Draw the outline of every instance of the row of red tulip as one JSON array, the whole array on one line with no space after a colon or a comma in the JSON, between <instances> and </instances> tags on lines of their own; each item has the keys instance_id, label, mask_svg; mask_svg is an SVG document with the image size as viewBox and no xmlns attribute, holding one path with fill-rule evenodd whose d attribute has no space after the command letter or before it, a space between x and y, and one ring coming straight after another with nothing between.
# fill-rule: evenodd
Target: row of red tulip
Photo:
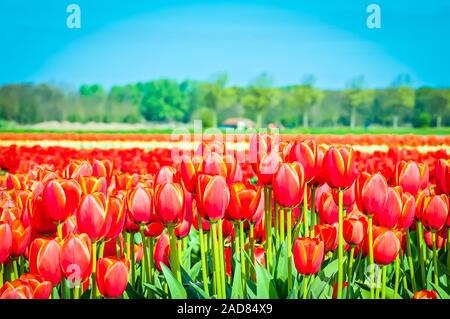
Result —
<instances>
[{"instance_id":1,"label":"row of red tulip","mask_svg":"<svg viewBox=\"0 0 450 319\"><path fill-rule=\"evenodd\" d=\"M370 264L388 265L395 262L397 275L400 252L407 251L412 290L417 291L411 247L410 231L418 231L418 259L421 276L420 286L424 288L426 265L422 240L433 249L434 284L440 285L437 263L437 250L444 248L450 220L448 213L448 199L450 180L448 159L435 159L436 168L431 171L427 163L398 161L391 179L387 179L380 173L360 171L354 150L344 147L324 147L312 141L293 140L287 145L271 135L255 135L250 144L250 156L255 159L251 166L258 178L256 186L244 179L241 167L233 156L222 155L223 146L216 143L202 144L195 155L185 157L177 167L162 166L155 175L119 173L110 160L72 161L62 170L54 170L50 165L35 166L25 174L9 174L0 180L1 193L0 246L1 280L9 279L0 292L0 297L49 297L53 287L60 286L61 296L67 296L65 281L76 278L86 291L91 283L92 296L119 297L125 291L131 272L131 285L136 286L136 261L141 260L141 282L154 285L155 271L162 272L161 262L173 271L175 277L181 282L181 254L193 225L199 235L203 288L209 295L208 251L211 247L213 294L220 298L227 298L226 277L233 277L231 255L240 267L240 279L253 278L253 273L245 258L246 249L255 266L257 259L269 272L274 273L274 256L285 241L288 272L287 289L292 292L295 280L294 264L298 273L304 275L304 298L308 295L308 282L319 270L327 254L336 250L339 267L336 280L336 296L342 299L344 287L344 253L348 254L347 282L352 283L352 264L357 255L367 256ZM141 245L135 253L134 241L134 233L140 233ZM76 298L80 292L77 288L71 292ZM371 286L371 297L377 296Z\"/></svg>"}]
</instances>

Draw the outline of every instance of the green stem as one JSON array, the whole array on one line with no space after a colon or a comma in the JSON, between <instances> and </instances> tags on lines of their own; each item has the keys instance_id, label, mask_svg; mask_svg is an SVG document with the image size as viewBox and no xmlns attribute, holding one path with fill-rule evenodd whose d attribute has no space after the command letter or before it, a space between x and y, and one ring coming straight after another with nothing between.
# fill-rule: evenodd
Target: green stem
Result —
<instances>
[{"instance_id":1,"label":"green stem","mask_svg":"<svg viewBox=\"0 0 450 319\"><path fill-rule=\"evenodd\" d=\"M97 289L96 276L97 256L97 241L93 241L92 244L92 286L91 297L92 299L96 299L97 297Z\"/></svg>"},{"instance_id":2,"label":"green stem","mask_svg":"<svg viewBox=\"0 0 450 319\"><path fill-rule=\"evenodd\" d=\"M316 188L317 187L311 186L311 210L310 214L311 222L310 228L311 236L314 237L315 216L315 196Z\"/></svg>"},{"instance_id":3,"label":"green stem","mask_svg":"<svg viewBox=\"0 0 450 319\"><path fill-rule=\"evenodd\" d=\"M292 209L288 209L287 216L287 247L286 245L287 252L287 256L288 276L288 294L289 294L292 288L292 237Z\"/></svg>"},{"instance_id":4,"label":"green stem","mask_svg":"<svg viewBox=\"0 0 450 319\"><path fill-rule=\"evenodd\" d=\"M239 226L239 230L240 236L239 234L240 244L240 254L241 270L241 277L243 280L244 284L243 288L245 289L246 275L245 267L246 263L245 260L244 247L244 222L242 221L240 221Z\"/></svg>"},{"instance_id":5,"label":"green stem","mask_svg":"<svg viewBox=\"0 0 450 319\"><path fill-rule=\"evenodd\" d=\"M222 225L223 221L221 218L218 222L218 234L219 252L220 272L220 276L222 291L222 295L225 299L226 297L226 284L225 263L224 258L223 237L223 227Z\"/></svg>"},{"instance_id":6,"label":"green stem","mask_svg":"<svg viewBox=\"0 0 450 319\"><path fill-rule=\"evenodd\" d=\"M354 255L355 248L356 247L352 246L349 255L348 274L348 279L347 294L347 298L351 298L350 293L351 289L350 288L352 284L353 271Z\"/></svg>"},{"instance_id":7,"label":"green stem","mask_svg":"<svg viewBox=\"0 0 450 319\"><path fill-rule=\"evenodd\" d=\"M63 239L62 232L63 223L59 223L57 226L57 234L59 239L61 240Z\"/></svg>"},{"instance_id":8,"label":"green stem","mask_svg":"<svg viewBox=\"0 0 450 319\"><path fill-rule=\"evenodd\" d=\"M148 254L146 241L145 232L145 225L140 225L140 231L141 239L143 250L143 258L141 262L141 277L142 287L144 283L148 283L150 278L149 271ZM171 250L171 256L173 253L171 248ZM131 248L134 250L134 247ZM176 250L175 253L176 255Z\"/></svg>"},{"instance_id":9,"label":"green stem","mask_svg":"<svg viewBox=\"0 0 450 319\"><path fill-rule=\"evenodd\" d=\"M240 269L241 280L242 282L241 284L243 288L244 286L245 281L244 276L244 274L242 270L241 253L240 242L240 223L238 222L236 223L235 224L235 250L234 252L236 260L238 261L241 266Z\"/></svg>"},{"instance_id":10,"label":"green stem","mask_svg":"<svg viewBox=\"0 0 450 319\"><path fill-rule=\"evenodd\" d=\"M120 242L119 236L117 236L116 239L116 254L117 258L121 258Z\"/></svg>"},{"instance_id":11,"label":"green stem","mask_svg":"<svg viewBox=\"0 0 450 319\"><path fill-rule=\"evenodd\" d=\"M176 277L179 282L182 283L180 269L178 256L177 251L176 238L174 230L174 226L168 226L170 240L171 262L172 270ZM145 248L144 251L145 253Z\"/></svg>"},{"instance_id":12,"label":"green stem","mask_svg":"<svg viewBox=\"0 0 450 319\"><path fill-rule=\"evenodd\" d=\"M397 256L395 262L395 277L394 294L394 299L397 299L398 295L399 282L399 278L400 258L401 257Z\"/></svg>"},{"instance_id":13,"label":"green stem","mask_svg":"<svg viewBox=\"0 0 450 319\"><path fill-rule=\"evenodd\" d=\"M338 193L339 198L338 201L338 282L337 299L342 299L343 279L343 254L344 250L343 227L343 190L339 188Z\"/></svg>"},{"instance_id":14,"label":"green stem","mask_svg":"<svg viewBox=\"0 0 450 319\"><path fill-rule=\"evenodd\" d=\"M0 287L3 287L3 281L4 283L3 277L4 269L4 265L2 264L0 264Z\"/></svg>"},{"instance_id":15,"label":"green stem","mask_svg":"<svg viewBox=\"0 0 450 319\"><path fill-rule=\"evenodd\" d=\"M217 236L217 223L215 222L211 224L211 225L213 245L214 263L214 273L217 275L215 276L216 282L217 296L219 299L223 298L222 295L222 290L221 285L222 281L220 277L220 270L219 251Z\"/></svg>"},{"instance_id":16,"label":"green stem","mask_svg":"<svg viewBox=\"0 0 450 319\"><path fill-rule=\"evenodd\" d=\"M25 260L23 256L19 256L18 258L19 262L19 275L20 277L23 273L24 275Z\"/></svg>"},{"instance_id":17,"label":"green stem","mask_svg":"<svg viewBox=\"0 0 450 319\"><path fill-rule=\"evenodd\" d=\"M304 225L305 237L309 237L309 233L308 216L308 194L307 190L308 190L307 184L306 183L304 187L303 202L303 215Z\"/></svg>"},{"instance_id":18,"label":"green stem","mask_svg":"<svg viewBox=\"0 0 450 319\"><path fill-rule=\"evenodd\" d=\"M134 234L128 234L127 239L127 246L132 248L127 248L128 253L131 253L130 260L131 258L131 284L133 288L135 288L136 282L136 261L134 245ZM145 260L141 259L141 279L142 279L144 275L144 270L143 272Z\"/></svg>"},{"instance_id":19,"label":"green stem","mask_svg":"<svg viewBox=\"0 0 450 319\"><path fill-rule=\"evenodd\" d=\"M275 222L274 226L275 236L275 241L276 251L278 251L278 248L280 244L280 238L279 219L279 215L277 202L275 200L274 205L274 218Z\"/></svg>"},{"instance_id":20,"label":"green stem","mask_svg":"<svg viewBox=\"0 0 450 319\"><path fill-rule=\"evenodd\" d=\"M125 253L128 259L132 258L131 257L131 252L130 254L131 248L130 250L131 246L131 240L132 234L130 233L125 232L124 234L125 234L127 245L126 244L126 249ZM133 247L134 249L134 246Z\"/></svg>"},{"instance_id":21,"label":"green stem","mask_svg":"<svg viewBox=\"0 0 450 319\"><path fill-rule=\"evenodd\" d=\"M386 299L386 289L387 271L387 265L384 265L382 268L382 280L381 297L382 299Z\"/></svg>"},{"instance_id":22,"label":"green stem","mask_svg":"<svg viewBox=\"0 0 450 319\"><path fill-rule=\"evenodd\" d=\"M447 269L450 269L450 228L448 228L447 245ZM447 288L449 292L450 290L450 274L447 274Z\"/></svg>"},{"instance_id":23,"label":"green stem","mask_svg":"<svg viewBox=\"0 0 450 319\"><path fill-rule=\"evenodd\" d=\"M149 251L149 261L148 265L149 273L149 282L152 286L153 285L153 281L154 263L154 241L152 237L148 237L150 238L147 238ZM154 292L150 291L150 296L153 297L153 293Z\"/></svg>"},{"instance_id":24,"label":"green stem","mask_svg":"<svg viewBox=\"0 0 450 319\"><path fill-rule=\"evenodd\" d=\"M434 281L437 288L439 285L439 284L438 263L437 258L438 257L436 243L436 232L434 231L433 230L431 234L432 236L432 241L433 255Z\"/></svg>"},{"instance_id":25,"label":"green stem","mask_svg":"<svg viewBox=\"0 0 450 319\"><path fill-rule=\"evenodd\" d=\"M73 288L73 295L74 299L79 299L79 294L80 288L77 286Z\"/></svg>"},{"instance_id":26,"label":"green stem","mask_svg":"<svg viewBox=\"0 0 450 319\"><path fill-rule=\"evenodd\" d=\"M272 270L272 253L273 249L272 244L272 191L270 187L268 190L268 218L266 226L267 226L268 237L267 238L268 244L267 242L268 248L268 259L269 263L267 265L267 270L271 272ZM241 237L241 243L243 239Z\"/></svg>"},{"instance_id":27,"label":"green stem","mask_svg":"<svg viewBox=\"0 0 450 319\"><path fill-rule=\"evenodd\" d=\"M284 221L286 212L286 208L282 209L280 209L280 238L281 244L285 239L285 223Z\"/></svg>"},{"instance_id":28,"label":"green stem","mask_svg":"<svg viewBox=\"0 0 450 319\"><path fill-rule=\"evenodd\" d=\"M374 291L375 293L374 289L375 283L374 285L375 280L374 271L375 263L374 265L373 244L373 219L372 215L368 215L368 230L369 250L369 256L370 276L370 299L374 299L375 296Z\"/></svg>"},{"instance_id":29,"label":"green stem","mask_svg":"<svg viewBox=\"0 0 450 319\"><path fill-rule=\"evenodd\" d=\"M250 256L252 260L253 266L253 267L250 267L249 268L249 276L250 278L253 274L252 268L255 267L256 267L256 260L254 252L255 245L254 236L254 226L253 222L250 222L250 231L249 229L250 235L249 233L250 239Z\"/></svg>"},{"instance_id":30,"label":"green stem","mask_svg":"<svg viewBox=\"0 0 450 319\"><path fill-rule=\"evenodd\" d=\"M198 227L199 231L200 251L201 257L202 271L203 283L204 291L205 291L208 296L209 294L208 275L208 271L206 257L206 253L204 239L203 233L202 220L200 216L198 216Z\"/></svg>"},{"instance_id":31,"label":"green stem","mask_svg":"<svg viewBox=\"0 0 450 319\"><path fill-rule=\"evenodd\" d=\"M264 185L264 203L265 231L266 235L265 248L266 265L268 270L269 270L269 257L270 259L269 250L269 226L268 228L269 222L269 215L268 210L269 212L268 205L268 186Z\"/></svg>"},{"instance_id":32,"label":"green stem","mask_svg":"<svg viewBox=\"0 0 450 319\"><path fill-rule=\"evenodd\" d=\"M419 263L421 275L421 281L423 290L424 289L426 289L426 281L425 266L423 248L423 226L421 222L422 221L417 221L417 248L419 255Z\"/></svg>"},{"instance_id":33,"label":"green stem","mask_svg":"<svg viewBox=\"0 0 450 319\"><path fill-rule=\"evenodd\" d=\"M309 279L308 275L305 275L303 281L303 293L302 297L303 299L307 299L308 293L308 277Z\"/></svg>"},{"instance_id":34,"label":"green stem","mask_svg":"<svg viewBox=\"0 0 450 319\"><path fill-rule=\"evenodd\" d=\"M412 256L411 245L411 240L410 233L409 229L406 229L406 241L407 257L409 268L410 275L412 286L413 292L415 292L417 291L416 286L416 281L415 277L413 260Z\"/></svg>"}]
</instances>

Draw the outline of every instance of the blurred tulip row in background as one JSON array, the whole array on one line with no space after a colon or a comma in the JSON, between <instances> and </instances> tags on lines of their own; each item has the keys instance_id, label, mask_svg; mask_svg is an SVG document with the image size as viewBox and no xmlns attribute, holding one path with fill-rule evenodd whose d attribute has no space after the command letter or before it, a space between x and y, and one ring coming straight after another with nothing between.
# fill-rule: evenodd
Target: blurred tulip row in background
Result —
<instances>
[{"instance_id":1,"label":"blurred tulip row in background","mask_svg":"<svg viewBox=\"0 0 450 319\"><path fill-rule=\"evenodd\" d=\"M254 134L248 141L248 150L230 152L226 144L216 141L204 141L178 163L173 162L170 149L77 149L58 146L0 146L0 168L6 172L0 179L0 298L72 299L85 298L338 298L450 298L449 207L450 182L448 140L436 137L409 139L385 136L381 142L389 147L387 151L362 152L354 150L351 145L376 142L372 137L338 140L334 137L282 136L274 134ZM438 145L438 150L425 151L399 146ZM239 152L243 152L251 161L239 162Z\"/></svg>"}]
</instances>

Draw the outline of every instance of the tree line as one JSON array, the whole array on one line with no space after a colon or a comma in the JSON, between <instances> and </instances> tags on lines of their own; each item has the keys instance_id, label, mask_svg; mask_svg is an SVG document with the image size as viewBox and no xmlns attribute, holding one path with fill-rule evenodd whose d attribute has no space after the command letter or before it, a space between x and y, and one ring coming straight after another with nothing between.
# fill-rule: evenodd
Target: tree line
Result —
<instances>
[{"instance_id":1,"label":"tree line","mask_svg":"<svg viewBox=\"0 0 450 319\"><path fill-rule=\"evenodd\" d=\"M411 87L409 76L399 75L388 87L375 89L367 87L362 76L351 79L343 90L327 90L316 88L313 76L306 76L299 84L279 87L274 86L272 77L264 73L255 78L246 86L229 86L227 74L216 74L208 81L160 79L113 87L108 90L98 84L80 86L77 91L46 83L32 83L10 84L0 86L0 123L14 122L20 124L29 124L48 121L93 122L122 122L126 123L151 122L189 122L195 119L203 119L203 126L216 126L226 119L237 117L244 117L253 120L259 127L271 123L280 124L286 127L327 127L348 126L353 127L374 125L398 127L411 125L415 127L450 126L450 88Z\"/></svg>"}]
</instances>

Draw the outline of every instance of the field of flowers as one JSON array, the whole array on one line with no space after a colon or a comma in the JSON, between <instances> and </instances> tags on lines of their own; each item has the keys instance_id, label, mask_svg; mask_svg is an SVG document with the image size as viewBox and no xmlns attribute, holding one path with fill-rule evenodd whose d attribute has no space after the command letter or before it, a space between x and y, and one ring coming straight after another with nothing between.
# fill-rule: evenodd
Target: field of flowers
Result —
<instances>
[{"instance_id":1,"label":"field of flowers","mask_svg":"<svg viewBox=\"0 0 450 319\"><path fill-rule=\"evenodd\" d=\"M170 135L126 134L0 133L0 298L41 299L153 298L160 299L258 298L419 299L450 298L450 224L449 205L450 183L450 136L360 135L291 135L259 134L227 137L225 143L214 137L191 136L190 140L174 141Z\"/></svg>"}]
</instances>

